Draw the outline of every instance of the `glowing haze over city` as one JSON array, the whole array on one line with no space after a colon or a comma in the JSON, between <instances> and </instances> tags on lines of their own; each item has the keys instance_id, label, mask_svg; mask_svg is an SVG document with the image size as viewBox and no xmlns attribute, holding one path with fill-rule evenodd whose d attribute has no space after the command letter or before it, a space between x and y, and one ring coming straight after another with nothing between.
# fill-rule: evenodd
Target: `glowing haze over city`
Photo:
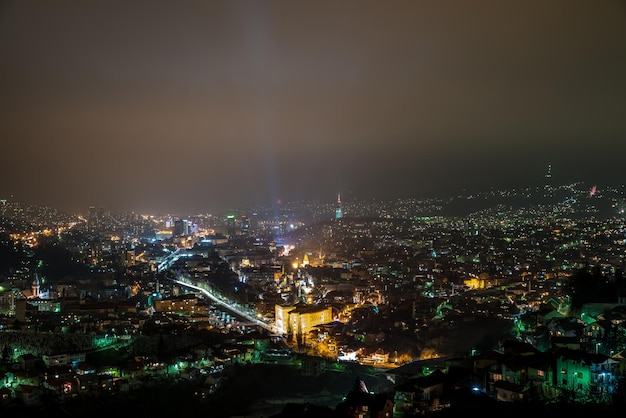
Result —
<instances>
[{"instance_id":1,"label":"glowing haze over city","mask_svg":"<svg viewBox=\"0 0 626 418\"><path fill-rule=\"evenodd\" d=\"M452 0L443 2L299 1L105 1L4 1L0 6L0 97L2 152L0 159L0 197L82 213L91 205L146 212L202 212L284 201L349 199L439 195L539 184L551 163L554 181L584 181L589 187L619 180L626 143L626 6L621 1L536 1L516 2Z\"/></svg>"}]
</instances>

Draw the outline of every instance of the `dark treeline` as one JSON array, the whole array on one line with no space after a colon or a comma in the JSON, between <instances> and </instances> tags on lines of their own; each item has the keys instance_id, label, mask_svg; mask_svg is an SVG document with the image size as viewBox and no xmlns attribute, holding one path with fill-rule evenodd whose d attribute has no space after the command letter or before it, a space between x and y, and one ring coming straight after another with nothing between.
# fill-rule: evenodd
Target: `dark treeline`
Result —
<instances>
[{"instance_id":1,"label":"dark treeline","mask_svg":"<svg viewBox=\"0 0 626 418\"><path fill-rule=\"evenodd\" d=\"M618 269L611 273L603 272L599 266L592 269L586 267L579 270L571 277L568 284L570 292L572 309L579 310L585 303L617 303L620 295L626 294L626 280L622 271Z\"/></svg>"}]
</instances>

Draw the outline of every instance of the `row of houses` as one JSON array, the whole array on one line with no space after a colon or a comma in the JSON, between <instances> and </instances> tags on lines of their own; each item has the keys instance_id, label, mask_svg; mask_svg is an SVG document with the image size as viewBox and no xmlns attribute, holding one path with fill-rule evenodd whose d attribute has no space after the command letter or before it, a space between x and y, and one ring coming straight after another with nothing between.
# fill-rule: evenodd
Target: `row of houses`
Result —
<instances>
[{"instance_id":1,"label":"row of houses","mask_svg":"<svg viewBox=\"0 0 626 418\"><path fill-rule=\"evenodd\" d=\"M394 388L388 393L372 393L358 384L336 409L316 409L317 416L338 417L387 417L404 418L428 415L445 410L469 412L470 406L483 405L482 411L492 409L496 405L510 405L518 409L540 405L591 405L602 406L603 413L616 410L615 406L625 401L622 389L625 363L621 356L611 357L582 350L559 347L543 352L522 341L511 339L503 342L501 349L474 356L451 358L436 358L409 363L386 372ZM280 418L296 411L308 417L305 405L287 405L284 411L270 418Z\"/></svg>"},{"instance_id":2,"label":"row of houses","mask_svg":"<svg viewBox=\"0 0 626 418\"><path fill-rule=\"evenodd\" d=\"M516 340L508 340L503 343L501 350L464 358L435 359L430 361L417 361L391 370L387 373L394 382L394 417L410 416L425 411L431 411L451 406L459 393L471 393L485 395L500 402L528 402L551 403L561 401L568 401L582 403L612 405L620 392L625 362L621 356L612 357L583 350L557 346L545 352L539 351L530 344Z\"/></svg>"}]
</instances>

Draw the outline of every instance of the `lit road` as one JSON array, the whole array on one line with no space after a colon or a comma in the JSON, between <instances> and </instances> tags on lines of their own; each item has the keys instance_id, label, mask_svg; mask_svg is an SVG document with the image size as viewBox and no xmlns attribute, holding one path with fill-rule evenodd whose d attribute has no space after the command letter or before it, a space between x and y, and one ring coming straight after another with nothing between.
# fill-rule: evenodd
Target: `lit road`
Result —
<instances>
[{"instance_id":1,"label":"lit road","mask_svg":"<svg viewBox=\"0 0 626 418\"><path fill-rule=\"evenodd\" d=\"M274 334L281 335L280 331L273 325L267 323L259 319L254 315L241 309L233 304L226 302L205 288L192 283L189 279L178 280L172 279L175 282L179 284L202 292L203 294L217 305L245 319L251 323L267 330Z\"/></svg>"},{"instance_id":2,"label":"lit road","mask_svg":"<svg viewBox=\"0 0 626 418\"><path fill-rule=\"evenodd\" d=\"M157 271L160 272L168 270L176 260L182 256L182 251L185 251L182 249L177 249L177 250L172 253L171 253L163 260L159 263L157 267Z\"/></svg>"},{"instance_id":3,"label":"lit road","mask_svg":"<svg viewBox=\"0 0 626 418\"><path fill-rule=\"evenodd\" d=\"M279 330L273 325L267 323L259 319L252 313L242 310L235 305L223 300L220 296L215 294L203 287L196 284L189 278L180 277L177 279L172 279L172 281L190 288L201 291L205 296L211 300L217 305L248 321L253 324L261 327L275 334L280 334ZM159 272L169 270L175 261L186 254L184 249L178 249L170 254L158 264L157 268Z\"/></svg>"}]
</instances>

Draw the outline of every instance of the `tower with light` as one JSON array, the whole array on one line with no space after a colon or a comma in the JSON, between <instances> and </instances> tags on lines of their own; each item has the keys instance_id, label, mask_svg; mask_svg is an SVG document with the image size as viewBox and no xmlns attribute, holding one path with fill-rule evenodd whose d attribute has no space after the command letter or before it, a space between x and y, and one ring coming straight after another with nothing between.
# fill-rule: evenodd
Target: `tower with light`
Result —
<instances>
[{"instance_id":1,"label":"tower with light","mask_svg":"<svg viewBox=\"0 0 626 418\"><path fill-rule=\"evenodd\" d=\"M335 209L335 219L341 219L343 216L343 211L341 201L340 194L338 194L337 199L337 201Z\"/></svg>"}]
</instances>

